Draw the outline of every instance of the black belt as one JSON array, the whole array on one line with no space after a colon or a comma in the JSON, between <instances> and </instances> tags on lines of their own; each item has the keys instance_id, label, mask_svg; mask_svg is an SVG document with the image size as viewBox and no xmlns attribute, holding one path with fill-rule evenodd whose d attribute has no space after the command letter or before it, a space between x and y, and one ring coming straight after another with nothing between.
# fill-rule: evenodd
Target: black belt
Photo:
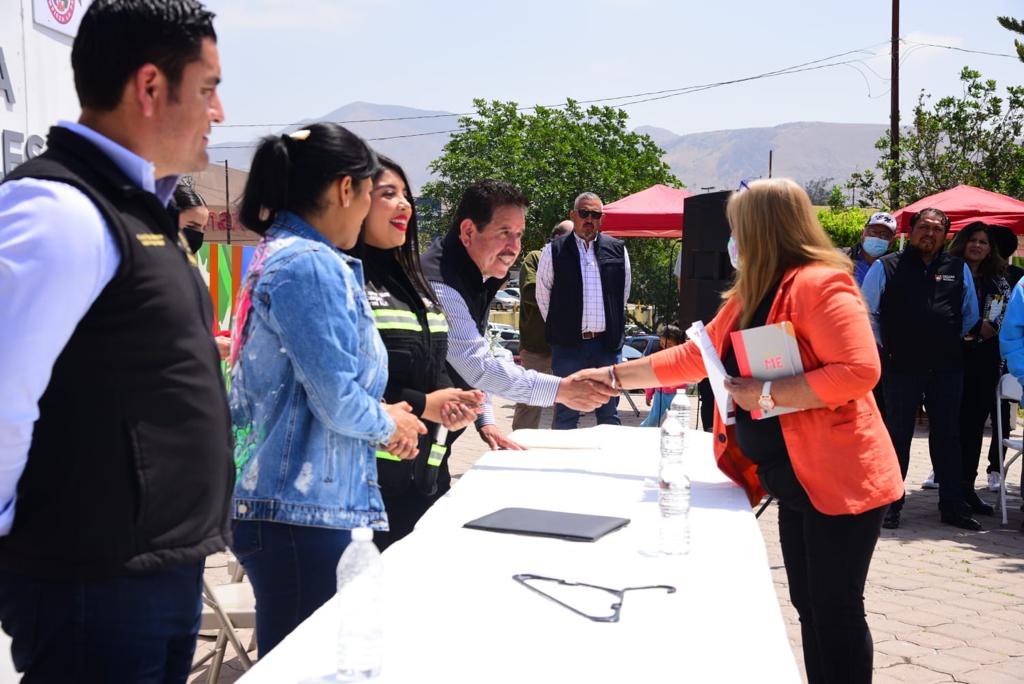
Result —
<instances>
[{"instance_id":1,"label":"black belt","mask_svg":"<svg viewBox=\"0 0 1024 684\"><path fill-rule=\"evenodd\" d=\"M594 332L590 331L586 331L581 334L582 340L590 340L600 336L604 334L604 331Z\"/></svg>"}]
</instances>

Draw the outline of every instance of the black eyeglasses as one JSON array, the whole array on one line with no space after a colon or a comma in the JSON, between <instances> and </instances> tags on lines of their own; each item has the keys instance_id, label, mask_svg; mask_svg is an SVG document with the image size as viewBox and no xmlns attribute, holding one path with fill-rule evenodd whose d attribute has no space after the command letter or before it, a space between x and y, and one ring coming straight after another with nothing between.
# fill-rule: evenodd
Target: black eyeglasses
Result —
<instances>
[{"instance_id":1,"label":"black eyeglasses","mask_svg":"<svg viewBox=\"0 0 1024 684\"><path fill-rule=\"evenodd\" d=\"M591 218L590 219L598 220L602 219L603 215L603 211L581 210L576 210L577 215L583 219Z\"/></svg>"},{"instance_id":2,"label":"black eyeglasses","mask_svg":"<svg viewBox=\"0 0 1024 684\"><path fill-rule=\"evenodd\" d=\"M622 605L626 592L644 590L664 590L670 594L676 592L676 588L670 585L651 585L616 589L585 583L531 574L522 573L513 575L513 579L525 587L536 593L593 622L618 622ZM531 584L530 581L539 583L546 582L568 587L584 587L594 589L609 594L616 599L610 606L608 615L590 615Z\"/></svg>"}]
</instances>

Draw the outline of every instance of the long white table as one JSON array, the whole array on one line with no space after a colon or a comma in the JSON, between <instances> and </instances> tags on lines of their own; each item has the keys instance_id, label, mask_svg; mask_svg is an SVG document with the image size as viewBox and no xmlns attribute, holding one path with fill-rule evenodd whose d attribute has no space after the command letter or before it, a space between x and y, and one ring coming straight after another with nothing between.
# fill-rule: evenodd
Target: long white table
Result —
<instances>
[{"instance_id":1,"label":"long white table","mask_svg":"<svg viewBox=\"0 0 1024 684\"><path fill-rule=\"evenodd\" d=\"M573 448L488 453L423 517L413 534L385 551L385 664L379 683L402 682L800 682L772 583L762 537L744 493L718 471L712 460L710 435L695 433L692 465L691 552L684 557L656 554L658 521L657 490L658 430L606 426L576 431ZM334 599L311 616L239 681L250 684L312 681L334 669L338 615ZM626 517L633 522L592 544L464 529L463 523L509 505ZM678 592L646 591L626 593L619 623L594 623L522 587L511 578L516 573L530 573L615 588L654 584L674 585ZM607 610L614 597L587 590L571 595L587 611Z\"/></svg>"}]
</instances>

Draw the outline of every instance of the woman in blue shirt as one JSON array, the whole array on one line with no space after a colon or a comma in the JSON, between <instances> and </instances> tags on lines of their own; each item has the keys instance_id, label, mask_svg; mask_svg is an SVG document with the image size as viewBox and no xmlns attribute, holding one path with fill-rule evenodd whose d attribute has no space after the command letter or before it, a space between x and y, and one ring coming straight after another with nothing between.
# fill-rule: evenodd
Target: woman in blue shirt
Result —
<instances>
[{"instance_id":1,"label":"woman in blue shirt","mask_svg":"<svg viewBox=\"0 0 1024 684\"><path fill-rule=\"evenodd\" d=\"M240 211L241 223L264 236L254 255L240 295L233 336L231 405L235 439L236 482L233 501L233 550L248 573L257 599L256 634L261 658L335 592L335 567L354 527L388 528L377 477L375 452L379 446L402 458L414 458L423 426L404 401L390 406L380 402L387 380L387 359L363 286L362 264L340 250L353 247L370 205L371 179L380 163L365 142L339 125L321 122L291 134L265 138L255 154Z\"/></svg>"}]
</instances>

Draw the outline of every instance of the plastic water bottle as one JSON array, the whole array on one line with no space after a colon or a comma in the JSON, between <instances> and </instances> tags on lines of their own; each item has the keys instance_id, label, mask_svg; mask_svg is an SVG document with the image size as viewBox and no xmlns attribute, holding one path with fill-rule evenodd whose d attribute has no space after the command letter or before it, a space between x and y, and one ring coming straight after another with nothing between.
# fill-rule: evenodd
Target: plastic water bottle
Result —
<instances>
[{"instance_id":1,"label":"plastic water bottle","mask_svg":"<svg viewBox=\"0 0 1024 684\"><path fill-rule=\"evenodd\" d=\"M343 553L337 567L337 589L341 623L338 638L337 663L337 682L355 682L370 679L380 675L383 654L382 596L383 568L381 556L373 541L373 530L364 527L352 530L352 540Z\"/></svg>"},{"instance_id":2,"label":"plastic water bottle","mask_svg":"<svg viewBox=\"0 0 1024 684\"><path fill-rule=\"evenodd\" d=\"M689 400L681 389L673 399L661 427L661 458L659 468L659 506L661 515L660 536L660 551L667 554L686 554L689 549L689 530L688 517L690 502L690 483L685 464L686 435L690 421L690 411Z\"/></svg>"}]
</instances>

